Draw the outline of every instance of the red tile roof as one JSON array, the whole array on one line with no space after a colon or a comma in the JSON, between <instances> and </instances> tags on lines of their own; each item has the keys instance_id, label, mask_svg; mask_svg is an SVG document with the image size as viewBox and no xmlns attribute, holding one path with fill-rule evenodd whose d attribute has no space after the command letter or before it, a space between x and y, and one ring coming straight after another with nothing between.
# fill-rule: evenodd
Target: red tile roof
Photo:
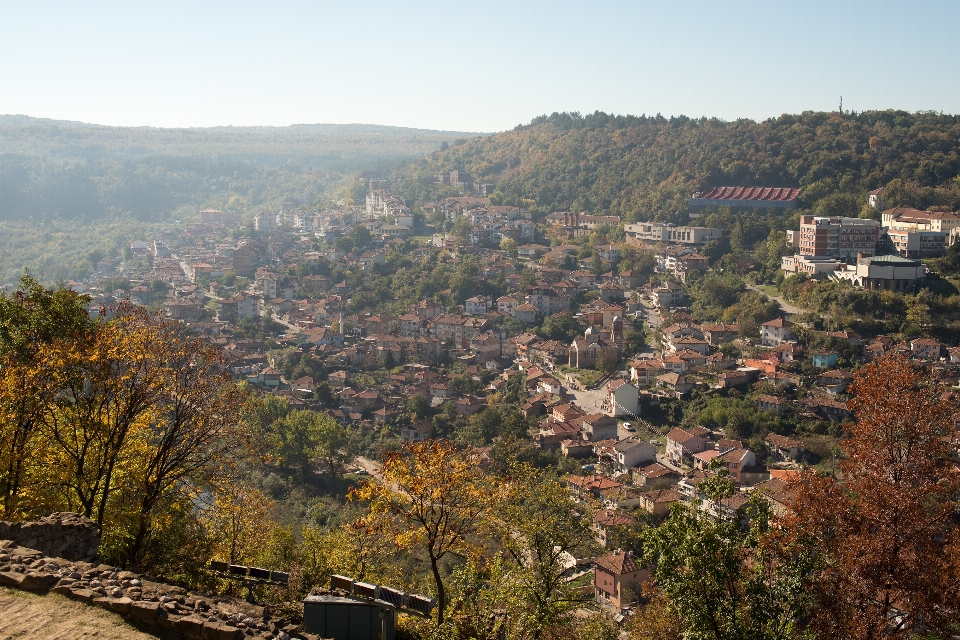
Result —
<instances>
[{"instance_id":1,"label":"red tile roof","mask_svg":"<svg viewBox=\"0 0 960 640\"><path fill-rule=\"evenodd\" d=\"M796 199L799 194L799 189L793 188L747 187L714 187L694 195L695 199L723 200L781 201L788 201Z\"/></svg>"},{"instance_id":2,"label":"red tile roof","mask_svg":"<svg viewBox=\"0 0 960 640\"><path fill-rule=\"evenodd\" d=\"M628 552L615 552L615 553L596 559L596 565L616 575L620 575L637 571L640 569L632 555Z\"/></svg>"}]
</instances>

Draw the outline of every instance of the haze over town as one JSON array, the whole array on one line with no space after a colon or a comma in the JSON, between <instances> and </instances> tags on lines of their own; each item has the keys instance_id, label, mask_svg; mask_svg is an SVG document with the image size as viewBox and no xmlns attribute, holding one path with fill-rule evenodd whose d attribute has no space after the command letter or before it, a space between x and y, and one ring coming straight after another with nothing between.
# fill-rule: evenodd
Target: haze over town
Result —
<instances>
[{"instance_id":1,"label":"haze over town","mask_svg":"<svg viewBox=\"0 0 960 640\"><path fill-rule=\"evenodd\" d=\"M384 640L806 640L960 637L960 91L960 60L952 50L960 10L955 2L289 2L0 2L0 637L145 637Z\"/></svg>"}]
</instances>

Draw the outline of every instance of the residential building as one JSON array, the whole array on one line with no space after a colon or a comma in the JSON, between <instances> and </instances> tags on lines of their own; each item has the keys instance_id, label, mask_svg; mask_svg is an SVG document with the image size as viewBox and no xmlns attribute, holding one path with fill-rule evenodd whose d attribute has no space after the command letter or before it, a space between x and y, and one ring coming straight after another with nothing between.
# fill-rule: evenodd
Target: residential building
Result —
<instances>
[{"instance_id":1,"label":"residential building","mask_svg":"<svg viewBox=\"0 0 960 640\"><path fill-rule=\"evenodd\" d=\"M623 610L636 602L640 596L643 582L650 582L650 573L648 569L642 568L637 564L637 560L629 552L617 551L611 554L597 559L595 563L594 574L594 586L596 602L602 606L611 608L619 614Z\"/></svg>"},{"instance_id":2,"label":"residential building","mask_svg":"<svg viewBox=\"0 0 960 640\"><path fill-rule=\"evenodd\" d=\"M680 478L680 473L659 463L654 463L639 469L634 469L633 474L634 483L639 486L647 488L654 487L668 487L676 485Z\"/></svg>"},{"instance_id":3,"label":"residential building","mask_svg":"<svg viewBox=\"0 0 960 640\"><path fill-rule=\"evenodd\" d=\"M886 248L891 249L896 252L899 256L907 258L919 258L940 256L946 251L948 233L939 231L887 229L880 243L886 243Z\"/></svg>"},{"instance_id":4,"label":"residential building","mask_svg":"<svg viewBox=\"0 0 960 640\"><path fill-rule=\"evenodd\" d=\"M682 497L677 489L657 489L641 494L641 507L650 513L662 517L667 515L671 506L676 502L680 501Z\"/></svg>"},{"instance_id":5,"label":"residential building","mask_svg":"<svg viewBox=\"0 0 960 640\"><path fill-rule=\"evenodd\" d=\"M948 234L953 228L960 228L960 212L939 212L925 211L909 208L893 208L882 211L881 218L882 225L892 230L904 230L938 232Z\"/></svg>"},{"instance_id":6,"label":"residential building","mask_svg":"<svg viewBox=\"0 0 960 640\"><path fill-rule=\"evenodd\" d=\"M532 304L538 309L541 315L547 316L569 310L570 306L570 297L559 293L550 287L538 286L530 286L526 291L525 302Z\"/></svg>"},{"instance_id":7,"label":"residential building","mask_svg":"<svg viewBox=\"0 0 960 640\"><path fill-rule=\"evenodd\" d=\"M492 300L488 297L478 296L470 298L465 301L465 312L469 315L485 315L489 309L493 307Z\"/></svg>"},{"instance_id":8,"label":"residential building","mask_svg":"<svg viewBox=\"0 0 960 640\"><path fill-rule=\"evenodd\" d=\"M513 308L511 315L519 321L527 325L532 325L536 324L540 311L536 306L530 303L524 303Z\"/></svg>"},{"instance_id":9,"label":"residential building","mask_svg":"<svg viewBox=\"0 0 960 640\"><path fill-rule=\"evenodd\" d=\"M773 433L768 433L764 440L772 457L776 459L798 462L802 460L805 452L805 447L801 441L785 436Z\"/></svg>"},{"instance_id":10,"label":"residential building","mask_svg":"<svg viewBox=\"0 0 960 640\"><path fill-rule=\"evenodd\" d=\"M800 217L799 253L804 256L848 258L855 257L859 254L872 255L876 252L880 231L880 223L874 220L844 217L826 217L807 215Z\"/></svg>"},{"instance_id":11,"label":"residential building","mask_svg":"<svg viewBox=\"0 0 960 640\"><path fill-rule=\"evenodd\" d=\"M795 341L795 336L792 331L793 323L783 318L778 318L761 324L761 345L766 346L775 347L785 342Z\"/></svg>"},{"instance_id":12,"label":"residential building","mask_svg":"<svg viewBox=\"0 0 960 640\"><path fill-rule=\"evenodd\" d=\"M668 284L654 290L651 295L653 304L657 307L667 309L681 306L685 298L684 292L681 286L671 282L666 283Z\"/></svg>"},{"instance_id":13,"label":"residential building","mask_svg":"<svg viewBox=\"0 0 960 640\"><path fill-rule=\"evenodd\" d=\"M656 460L657 446L651 443L634 437L629 437L618 442L613 446L616 456L616 461L618 468L622 471L627 471L644 463L655 462Z\"/></svg>"},{"instance_id":14,"label":"residential building","mask_svg":"<svg viewBox=\"0 0 960 640\"><path fill-rule=\"evenodd\" d=\"M616 417L637 415L639 410L638 405L638 389L634 386L625 380L620 379L616 379L609 382L607 386L607 395L606 404L609 415Z\"/></svg>"},{"instance_id":15,"label":"residential building","mask_svg":"<svg viewBox=\"0 0 960 640\"><path fill-rule=\"evenodd\" d=\"M678 226L672 223L654 222L643 222L634 224L627 224L623 226L627 237L649 243L674 243L700 246L711 240L720 240L723 236L723 229L687 226Z\"/></svg>"},{"instance_id":16,"label":"residential building","mask_svg":"<svg viewBox=\"0 0 960 640\"><path fill-rule=\"evenodd\" d=\"M593 528L597 542L606 548L610 548L612 535L615 531L624 527L636 524L636 519L621 509L601 509L594 514L593 521Z\"/></svg>"},{"instance_id":17,"label":"residential building","mask_svg":"<svg viewBox=\"0 0 960 640\"><path fill-rule=\"evenodd\" d=\"M649 359L645 359L630 363L630 368L631 381L635 383L639 388L644 388L654 386L656 378L666 372L661 361Z\"/></svg>"},{"instance_id":18,"label":"residential building","mask_svg":"<svg viewBox=\"0 0 960 640\"><path fill-rule=\"evenodd\" d=\"M401 440L403 443L418 442L433 438L434 434L434 428L431 420L425 419L414 422L410 425L401 428Z\"/></svg>"},{"instance_id":19,"label":"residential building","mask_svg":"<svg viewBox=\"0 0 960 640\"><path fill-rule=\"evenodd\" d=\"M815 368L828 369L835 367L839 358L839 353L827 350L812 350L810 354L812 364Z\"/></svg>"},{"instance_id":20,"label":"residential building","mask_svg":"<svg viewBox=\"0 0 960 640\"><path fill-rule=\"evenodd\" d=\"M681 464L685 457L689 457L706 450L706 440L700 436L679 428L674 428L666 435L666 455L673 464Z\"/></svg>"},{"instance_id":21,"label":"residential building","mask_svg":"<svg viewBox=\"0 0 960 640\"><path fill-rule=\"evenodd\" d=\"M715 347L727 342L737 339L739 336L739 324L728 324L720 323L718 324L707 324L702 327L703 334L706 341L710 346Z\"/></svg>"},{"instance_id":22,"label":"residential building","mask_svg":"<svg viewBox=\"0 0 960 640\"><path fill-rule=\"evenodd\" d=\"M880 189L873 190L868 193L868 203L870 207L876 210L884 210L886 207L886 202L883 196L884 187L878 188Z\"/></svg>"},{"instance_id":23,"label":"residential building","mask_svg":"<svg viewBox=\"0 0 960 640\"><path fill-rule=\"evenodd\" d=\"M582 439L591 442L596 442L601 440L616 439L618 431L618 422L616 419L600 413L584 416L580 422L580 434Z\"/></svg>"}]
</instances>

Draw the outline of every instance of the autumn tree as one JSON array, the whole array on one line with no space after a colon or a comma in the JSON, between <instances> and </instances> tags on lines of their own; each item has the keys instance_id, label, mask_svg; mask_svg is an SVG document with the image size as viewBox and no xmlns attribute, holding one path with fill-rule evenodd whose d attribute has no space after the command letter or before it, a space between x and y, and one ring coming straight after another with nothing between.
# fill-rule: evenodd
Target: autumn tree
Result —
<instances>
[{"instance_id":1,"label":"autumn tree","mask_svg":"<svg viewBox=\"0 0 960 640\"><path fill-rule=\"evenodd\" d=\"M30 472L42 471L42 441L40 416L45 405L50 402L56 389L48 368L40 364L41 355L54 343L84 339L94 326L86 309L88 298L63 287L46 289L26 271L16 292L0 291L0 493L2 497L2 518L9 519L21 515L21 500L25 490L29 493L36 478Z\"/></svg>"},{"instance_id":2,"label":"autumn tree","mask_svg":"<svg viewBox=\"0 0 960 640\"><path fill-rule=\"evenodd\" d=\"M822 637L873 638L913 637L920 628L949 637L957 633L960 616L960 533L956 525L959 482L951 445L956 435L957 402L943 384L900 355L887 355L872 362L857 372L852 389L855 398L849 402L857 421L849 426L851 437L844 441L839 480L807 472L795 486L795 501L784 525L799 541L814 545L824 561L811 585L820 602L812 626Z\"/></svg>"},{"instance_id":3,"label":"autumn tree","mask_svg":"<svg viewBox=\"0 0 960 640\"><path fill-rule=\"evenodd\" d=\"M255 487L236 474L222 477L216 484L212 485L205 502L201 502L200 518L214 543L213 553L215 557L234 564L253 563L258 559L270 536L273 521L271 517L274 503Z\"/></svg>"},{"instance_id":4,"label":"autumn tree","mask_svg":"<svg viewBox=\"0 0 960 640\"><path fill-rule=\"evenodd\" d=\"M463 557L476 551L474 536L484 524L491 500L491 488L476 463L449 441L430 440L404 445L402 449L384 454L380 479L366 482L350 493L350 499L369 501L371 514L391 514L394 519L393 536L398 547L419 548L427 555L437 595L437 624L443 624L447 606L447 591L440 563L450 556Z\"/></svg>"},{"instance_id":5,"label":"autumn tree","mask_svg":"<svg viewBox=\"0 0 960 640\"><path fill-rule=\"evenodd\" d=\"M169 324L162 327L164 338L158 349L156 364L161 369L162 385L154 414L155 418L142 433L144 454L138 466L137 489L139 500L136 527L129 545L128 560L133 566L142 566L157 512L170 501L179 499L186 483L199 488L224 459L238 460L249 441L249 435L242 421L238 420L237 409L243 402L242 394L232 382L220 351L201 340L187 336L179 325Z\"/></svg>"},{"instance_id":6,"label":"autumn tree","mask_svg":"<svg viewBox=\"0 0 960 640\"><path fill-rule=\"evenodd\" d=\"M44 429L52 444L52 461L62 473L55 481L69 505L102 525L111 496L117 489L115 474L126 472L128 462L134 465L137 458L128 444L137 431L147 428L156 417L154 412L163 387L163 372L156 362L157 354L163 347L162 331L143 309L125 307L116 310L119 315L108 322L98 323L87 340L71 342L58 341L43 356L43 363L53 375L58 391L43 413Z\"/></svg>"}]
</instances>

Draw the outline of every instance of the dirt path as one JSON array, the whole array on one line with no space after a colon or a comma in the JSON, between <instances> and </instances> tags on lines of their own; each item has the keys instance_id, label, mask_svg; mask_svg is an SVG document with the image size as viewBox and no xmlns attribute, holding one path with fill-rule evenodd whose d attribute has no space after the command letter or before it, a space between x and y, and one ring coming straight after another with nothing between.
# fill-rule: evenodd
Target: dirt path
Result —
<instances>
[{"instance_id":1,"label":"dirt path","mask_svg":"<svg viewBox=\"0 0 960 640\"><path fill-rule=\"evenodd\" d=\"M793 315L799 315L809 313L811 311L797 307L785 301L782 296L772 296L750 284L746 284L747 289L763 293L773 300L779 303L782 309L787 313Z\"/></svg>"},{"instance_id":2,"label":"dirt path","mask_svg":"<svg viewBox=\"0 0 960 640\"><path fill-rule=\"evenodd\" d=\"M120 616L93 606L72 601L58 594L38 595L16 590L0 587L0 640L75 640L93 638L100 640L155 640L160 637L169 640L179 637L172 633L159 631L155 634L140 631L123 620Z\"/></svg>"}]
</instances>

